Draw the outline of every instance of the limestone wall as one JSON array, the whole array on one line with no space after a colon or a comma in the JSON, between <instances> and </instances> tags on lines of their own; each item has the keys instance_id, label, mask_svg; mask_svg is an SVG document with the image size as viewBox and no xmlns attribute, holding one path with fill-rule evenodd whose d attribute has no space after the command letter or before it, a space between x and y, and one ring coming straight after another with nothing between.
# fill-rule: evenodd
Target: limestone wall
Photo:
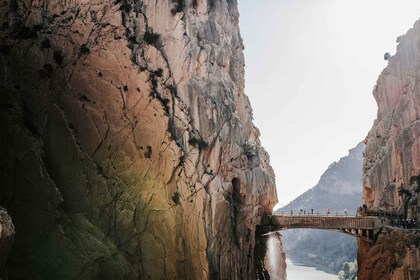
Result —
<instances>
[{"instance_id":1,"label":"limestone wall","mask_svg":"<svg viewBox=\"0 0 420 280\"><path fill-rule=\"evenodd\" d=\"M378 215L386 215L394 219L420 220L420 78L420 21L417 21L412 28L405 35L398 38L398 45L396 54L389 58L388 64L379 77L373 93L378 105L378 116L366 139L366 146L363 175L363 202L371 213ZM399 229L390 229L379 235L377 243L373 246L359 240L358 260L359 268L359 280L372 279L418 279L419 275L418 264L419 260L418 256L419 246L418 232Z\"/></svg>"},{"instance_id":2,"label":"limestone wall","mask_svg":"<svg viewBox=\"0 0 420 280\"><path fill-rule=\"evenodd\" d=\"M140 1L126 0L107 1L55 0L0 0L0 122L2 129L0 136L0 204L8 209L16 225L16 242L8 263L9 271L12 277L34 279L255 279L256 255L254 251L257 227L264 215L270 214L276 202L274 174L269 164L269 157L259 143L259 131L252 125L252 112L248 99L244 94L244 72L243 45L239 32L237 3L233 0Z\"/></svg>"}]
</instances>

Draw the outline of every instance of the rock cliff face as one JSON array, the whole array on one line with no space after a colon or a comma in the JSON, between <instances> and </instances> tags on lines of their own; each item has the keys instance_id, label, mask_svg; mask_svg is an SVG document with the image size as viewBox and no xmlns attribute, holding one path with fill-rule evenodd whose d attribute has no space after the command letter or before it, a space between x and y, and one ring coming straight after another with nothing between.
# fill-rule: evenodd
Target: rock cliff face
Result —
<instances>
[{"instance_id":1,"label":"rock cliff face","mask_svg":"<svg viewBox=\"0 0 420 280\"><path fill-rule=\"evenodd\" d=\"M396 54L389 58L389 64L383 71L378 80L373 93L378 105L378 115L373 127L366 139L367 146L365 153L363 185L363 200L369 211L388 215L395 219L419 220L420 216L420 85L420 21L417 21L412 29L400 38ZM401 232L397 231L389 233L385 232L378 237L378 243L373 246L359 240L359 279L419 279L418 255L416 259L411 258L411 254L418 254L419 242L418 234L407 232Z\"/></svg>"},{"instance_id":2,"label":"rock cliff face","mask_svg":"<svg viewBox=\"0 0 420 280\"><path fill-rule=\"evenodd\" d=\"M420 211L415 206L419 204L417 195L420 189L420 82L420 21L417 21L412 29L400 38L396 54L389 58L389 63L379 77L373 93L378 105L377 119L374 124L366 139L367 146L365 152L363 187L363 201L370 210L390 212L396 211L413 218L416 210L418 219L420 215Z\"/></svg>"},{"instance_id":3,"label":"rock cliff face","mask_svg":"<svg viewBox=\"0 0 420 280\"><path fill-rule=\"evenodd\" d=\"M0 279L8 279L6 264L7 262L8 256L13 245L15 232L13 223L10 217L5 209L0 208Z\"/></svg>"},{"instance_id":4,"label":"rock cliff face","mask_svg":"<svg viewBox=\"0 0 420 280\"><path fill-rule=\"evenodd\" d=\"M358 262L360 265L359 270L358 279L381 280L387 279L392 280L415 280L420 279L420 232L409 230L397 230L390 228L385 228L378 238L374 246L364 242L359 243Z\"/></svg>"},{"instance_id":5,"label":"rock cliff face","mask_svg":"<svg viewBox=\"0 0 420 280\"><path fill-rule=\"evenodd\" d=\"M274 177L267 154L260 146L259 132L252 124L252 113L248 99L244 94L244 75L243 46L239 32L237 4L235 0L168 0L158 1L138 0L92 1L0 0L0 123L2 130L0 137L0 205L8 209L16 227L16 241L7 265L10 278L30 279L254 279L262 275L261 258L254 247L260 237L256 233L262 218L271 212L276 200Z\"/></svg>"}]
</instances>

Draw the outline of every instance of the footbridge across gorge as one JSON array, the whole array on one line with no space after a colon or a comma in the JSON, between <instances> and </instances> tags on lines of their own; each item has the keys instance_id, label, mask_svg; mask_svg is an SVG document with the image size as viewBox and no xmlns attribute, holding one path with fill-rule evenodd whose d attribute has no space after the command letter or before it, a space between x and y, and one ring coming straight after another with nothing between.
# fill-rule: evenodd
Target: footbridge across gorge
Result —
<instances>
[{"instance_id":1,"label":"footbridge across gorge","mask_svg":"<svg viewBox=\"0 0 420 280\"><path fill-rule=\"evenodd\" d=\"M387 219L374 216L328 216L306 215L271 215L264 223L264 230L266 233L276 231L287 229L302 228L307 228L331 230L343 233L363 239L370 242L374 242L376 234L385 226L389 225L389 221Z\"/></svg>"}]
</instances>

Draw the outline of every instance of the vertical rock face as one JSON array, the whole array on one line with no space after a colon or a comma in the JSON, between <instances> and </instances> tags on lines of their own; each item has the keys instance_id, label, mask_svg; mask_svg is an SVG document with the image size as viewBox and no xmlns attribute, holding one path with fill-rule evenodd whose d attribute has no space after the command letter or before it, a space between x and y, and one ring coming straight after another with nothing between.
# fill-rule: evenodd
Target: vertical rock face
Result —
<instances>
[{"instance_id":1,"label":"vertical rock face","mask_svg":"<svg viewBox=\"0 0 420 280\"><path fill-rule=\"evenodd\" d=\"M14 226L11 219L6 210L0 207L0 279L8 279L6 265L7 259L11 249L13 245L15 233Z\"/></svg>"},{"instance_id":2,"label":"vertical rock face","mask_svg":"<svg viewBox=\"0 0 420 280\"><path fill-rule=\"evenodd\" d=\"M417 210L417 220L420 216L418 195L420 184L420 71L420 21L417 21L412 29L400 38L396 54L389 59L389 64L383 71L378 80L373 93L378 105L378 115L373 127L366 139L367 145L365 153L363 187L363 201L370 210L396 211L403 212L413 218Z\"/></svg>"},{"instance_id":3,"label":"vertical rock face","mask_svg":"<svg viewBox=\"0 0 420 280\"><path fill-rule=\"evenodd\" d=\"M267 154L260 145L258 131L252 124L252 113L248 99L244 94L244 75L243 46L239 32L237 2L232 0L90 1L0 0L0 45L0 122L2 129L0 136L0 204L8 208L16 226L16 241L8 262L9 276L23 279L207 279L255 279L258 256L255 252L258 225L263 217L271 212L276 200L274 177Z\"/></svg>"},{"instance_id":4,"label":"vertical rock face","mask_svg":"<svg viewBox=\"0 0 420 280\"><path fill-rule=\"evenodd\" d=\"M365 153L363 185L363 202L371 212L384 213L393 217L419 221L420 215L420 74L420 21L417 21L412 29L399 39L399 43L396 54L389 59L389 63L380 76L373 93L378 105L378 115L373 127L366 139L367 145ZM359 240L358 262L359 266L359 279L419 279L420 275L418 255L419 249L419 234L408 230L387 230L378 236L376 244L372 245Z\"/></svg>"},{"instance_id":5,"label":"vertical rock face","mask_svg":"<svg viewBox=\"0 0 420 280\"><path fill-rule=\"evenodd\" d=\"M358 279L367 280L413 280L420 279L420 232L406 230L402 231L389 228L385 228L376 241L375 246L365 242L359 242L358 262L359 268Z\"/></svg>"}]
</instances>

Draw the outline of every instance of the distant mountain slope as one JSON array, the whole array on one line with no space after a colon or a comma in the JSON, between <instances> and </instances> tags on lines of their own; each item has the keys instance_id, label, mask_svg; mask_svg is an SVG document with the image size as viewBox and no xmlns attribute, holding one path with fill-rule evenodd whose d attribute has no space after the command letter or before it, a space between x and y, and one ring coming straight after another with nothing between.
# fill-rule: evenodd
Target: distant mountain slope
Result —
<instances>
[{"instance_id":1,"label":"distant mountain slope","mask_svg":"<svg viewBox=\"0 0 420 280\"><path fill-rule=\"evenodd\" d=\"M354 148L350 150L348 155L342 158L337 162L332 163L322 175L317 185L307 191L295 199L285 206L277 210L276 213L290 213L290 210L297 211L300 209L305 209L307 210L314 209L314 211L324 212L328 209L335 211L343 212L345 208L350 211L356 211L357 207L361 205L361 195L362 189L361 185L363 154L365 145L362 141Z\"/></svg>"},{"instance_id":2,"label":"distant mountain slope","mask_svg":"<svg viewBox=\"0 0 420 280\"><path fill-rule=\"evenodd\" d=\"M298 214L300 209L304 209L308 213L313 209L315 214L316 212L325 213L329 208L333 216L337 212L343 213L346 208L350 216L356 212L357 207L361 205L362 179L362 171L363 153L365 146L363 142L349 151L349 154L338 161L331 164L321 177L318 184L295 199L287 205L277 210L276 213L280 213L289 214L292 209L294 214ZM356 238L342 234L328 231L307 229L283 230L282 235L283 246L287 257L293 261L317 268L331 273L337 273L340 269L343 263L347 261L355 261L357 250L357 243Z\"/></svg>"}]
</instances>

